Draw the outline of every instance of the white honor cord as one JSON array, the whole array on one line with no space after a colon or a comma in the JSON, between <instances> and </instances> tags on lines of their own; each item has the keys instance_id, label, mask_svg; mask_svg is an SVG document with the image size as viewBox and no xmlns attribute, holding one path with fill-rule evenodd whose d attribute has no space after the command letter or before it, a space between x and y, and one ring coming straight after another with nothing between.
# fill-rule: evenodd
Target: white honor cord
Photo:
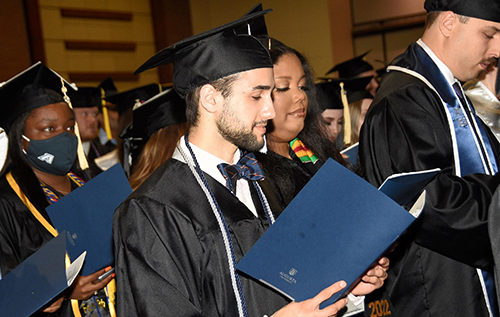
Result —
<instances>
[{"instance_id":1,"label":"white honor cord","mask_svg":"<svg viewBox=\"0 0 500 317\"><path fill-rule=\"evenodd\" d=\"M213 212L217 220L219 226L221 230L222 235L227 256L228 263L230 270L230 274L233 291L236 299L238 308L239 316L244 317L245 315L243 311L243 301L238 290L236 279L236 273L234 265L232 258L229 240L228 236L216 207L215 203L212 198L209 191L206 187L197 171L194 163L192 158L183 151L182 147L178 146L177 148L189 167L206 196L209 202Z\"/></svg>"},{"instance_id":2,"label":"white honor cord","mask_svg":"<svg viewBox=\"0 0 500 317\"><path fill-rule=\"evenodd\" d=\"M263 207L267 215L270 225L274 224L275 220L272 212L271 211L269 204L266 197L263 192L260 186L257 181L253 181L252 183L254 184L256 189L258 192L262 202L263 202L264 206Z\"/></svg>"}]
</instances>

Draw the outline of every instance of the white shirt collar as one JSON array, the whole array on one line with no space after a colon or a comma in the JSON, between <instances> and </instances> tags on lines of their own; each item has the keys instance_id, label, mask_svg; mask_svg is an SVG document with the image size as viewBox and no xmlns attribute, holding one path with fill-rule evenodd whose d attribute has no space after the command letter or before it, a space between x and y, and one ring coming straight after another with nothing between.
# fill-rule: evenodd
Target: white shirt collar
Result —
<instances>
[{"instance_id":1,"label":"white shirt collar","mask_svg":"<svg viewBox=\"0 0 500 317\"><path fill-rule=\"evenodd\" d=\"M447 81L450 85L451 86L456 82L460 83L454 76L450 69L438 58L435 54L422 40L422 39L417 40L417 44L421 46L424 50L434 62L444 76Z\"/></svg>"}]
</instances>

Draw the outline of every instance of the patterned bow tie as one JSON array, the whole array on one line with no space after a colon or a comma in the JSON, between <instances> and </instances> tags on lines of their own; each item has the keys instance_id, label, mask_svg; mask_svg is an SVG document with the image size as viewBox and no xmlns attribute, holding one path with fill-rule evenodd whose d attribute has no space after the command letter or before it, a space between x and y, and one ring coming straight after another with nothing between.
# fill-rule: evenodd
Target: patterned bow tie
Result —
<instances>
[{"instance_id":1,"label":"patterned bow tie","mask_svg":"<svg viewBox=\"0 0 500 317\"><path fill-rule=\"evenodd\" d=\"M237 163L232 165L231 164L223 163L218 164L217 167L222 174L226 180L226 185L231 191L236 196L236 186L237 180L242 178L249 180L259 180L264 179L263 172L258 162L253 153L247 153L243 155Z\"/></svg>"}]
</instances>

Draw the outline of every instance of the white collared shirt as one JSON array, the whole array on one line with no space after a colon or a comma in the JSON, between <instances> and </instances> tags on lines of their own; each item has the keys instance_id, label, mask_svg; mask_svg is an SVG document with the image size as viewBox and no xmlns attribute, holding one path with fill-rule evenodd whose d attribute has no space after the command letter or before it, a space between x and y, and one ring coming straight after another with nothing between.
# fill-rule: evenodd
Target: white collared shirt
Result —
<instances>
[{"instance_id":1,"label":"white collared shirt","mask_svg":"<svg viewBox=\"0 0 500 317\"><path fill-rule=\"evenodd\" d=\"M229 190L226 186L226 180L217 167L217 165L221 163L236 164L240 158L240 152L239 150L235 152L232 163L228 163L212 154L201 149L189 142L198 163L200 166L201 170L209 175ZM240 178L237 182L237 186L236 197L257 217L258 217L256 209L252 199L249 181ZM185 143L185 137L183 136L180 140L177 146L181 148L185 153L189 153ZM177 159L182 158L182 156L177 148L176 148L174 152L173 158Z\"/></svg>"},{"instance_id":2,"label":"white collared shirt","mask_svg":"<svg viewBox=\"0 0 500 317\"><path fill-rule=\"evenodd\" d=\"M458 83L463 95L465 96L462 86L459 80L456 79L451 71L435 54L422 40L423 39L419 39L417 42L418 45L420 45L433 61L436 65L447 81L452 89L454 83Z\"/></svg>"}]
</instances>

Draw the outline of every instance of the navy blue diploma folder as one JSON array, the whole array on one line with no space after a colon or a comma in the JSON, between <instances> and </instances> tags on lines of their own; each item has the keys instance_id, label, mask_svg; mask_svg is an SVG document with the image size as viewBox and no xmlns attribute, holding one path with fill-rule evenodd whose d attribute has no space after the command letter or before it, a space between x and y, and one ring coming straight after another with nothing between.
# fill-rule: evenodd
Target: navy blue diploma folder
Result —
<instances>
[{"instance_id":1,"label":"navy blue diploma folder","mask_svg":"<svg viewBox=\"0 0 500 317\"><path fill-rule=\"evenodd\" d=\"M259 280L296 301L300 301L312 298L325 288L340 280L345 280L348 286L341 292L336 293L324 304L330 304L347 294L358 281L360 277L397 239L416 218L423 208L425 197L424 192L409 212L373 186L336 162L329 159L288 206L274 223L237 265L237 269Z\"/></svg>"},{"instance_id":2,"label":"navy blue diploma folder","mask_svg":"<svg viewBox=\"0 0 500 317\"><path fill-rule=\"evenodd\" d=\"M84 251L88 253L82 271L82 275L88 275L114 263L114 258L112 248L112 221L114 210L133 192L120 164L117 164L94 178L81 187L75 190L55 203L46 208L47 212L55 227L60 232L66 229L68 255L69 254L71 261Z\"/></svg>"},{"instance_id":3,"label":"navy blue diploma folder","mask_svg":"<svg viewBox=\"0 0 500 317\"><path fill-rule=\"evenodd\" d=\"M9 273L4 276L0 282L0 311L2 316L16 317L17 316L22 317L29 316L42 308L64 290L71 284L81 268L85 256L84 254L67 269L65 267L66 246L65 239L65 234L61 234L48 242Z\"/></svg>"}]
</instances>

